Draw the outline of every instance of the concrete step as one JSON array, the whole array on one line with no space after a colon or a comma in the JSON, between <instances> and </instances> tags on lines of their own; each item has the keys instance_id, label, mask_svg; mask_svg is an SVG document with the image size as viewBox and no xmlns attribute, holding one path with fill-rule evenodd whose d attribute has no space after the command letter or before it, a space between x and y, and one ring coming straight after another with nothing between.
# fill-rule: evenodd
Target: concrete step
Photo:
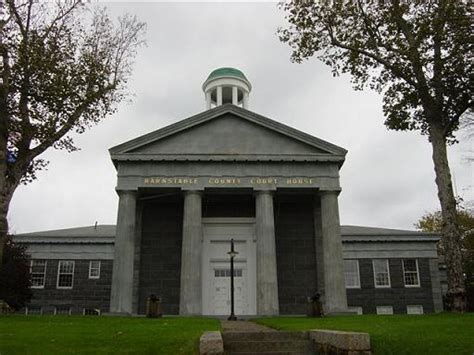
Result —
<instances>
[{"instance_id":1,"label":"concrete step","mask_svg":"<svg viewBox=\"0 0 474 355\"><path fill-rule=\"evenodd\" d=\"M224 342L241 341L270 341L303 340L308 340L309 338L308 332L223 332L223 336Z\"/></svg>"},{"instance_id":2,"label":"concrete step","mask_svg":"<svg viewBox=\"0 0 474 355\"><path fill-rule=\"evenodd\" d=\"M282 340L260 341L250 341L246 340L242 341L224 341L224 350L228 352L233 352L238 354L252 352L256 353L279 352L298 352L307 353L313 351L313 346L309 340Z\"/></svg>"}]
</instances>

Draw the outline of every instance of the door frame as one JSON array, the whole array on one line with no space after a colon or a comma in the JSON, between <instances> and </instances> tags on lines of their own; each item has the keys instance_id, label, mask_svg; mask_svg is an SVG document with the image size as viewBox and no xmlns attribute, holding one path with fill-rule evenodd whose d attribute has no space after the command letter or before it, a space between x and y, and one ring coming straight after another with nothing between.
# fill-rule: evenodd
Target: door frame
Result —
<instances>
[{"instance_id":1,"label":"door frame","mask_svg":"<svg viewBox=\"0 0 474 355\"><path fill-rule=\"evenodd\" d=\"M208 248L210 235L206 233L206 227L211 227L222 226L223 229L228 228L233 228L238 231L241 227L241 233L237 232L237 240L244 238L248 244L248 255L246 255L246 262L247 278L246 282L248 302L248 315L256 315L256 235L255 228L256 218L202 218L203 231L201 273L202 271L202 315L211 315L209 302L211 295L209 290L211 267L211 260ZM219 237L219 240L231 240L227 238L234 236L230 235L227 237Z\"/></svg>"}]
</instances>

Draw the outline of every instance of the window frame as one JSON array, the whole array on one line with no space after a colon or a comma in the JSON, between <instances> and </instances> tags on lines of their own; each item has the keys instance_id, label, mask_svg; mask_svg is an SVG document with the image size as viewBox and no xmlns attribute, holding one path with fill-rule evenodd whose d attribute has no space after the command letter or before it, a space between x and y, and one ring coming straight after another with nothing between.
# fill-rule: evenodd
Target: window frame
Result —
<instances>
[{"instance_id":1,"label":"window frame","mask_svg":"<svg viewBox=\"0 0 474 355\"><path fill-rule=\"evenodd\" d=\"M89 263L89 269L88 278L91 279L100 279L101 267L101 261L99 260L90 260ZM98 263L98 267L97 268L93 268L98 270L98 275L96 276L91 275L91 271L93 270L92 265L94 263Z\"/></svg>"},{"instance_id":2,"label":"window frame","mask_svg":"<svg viewBox=\"0 0 474 355\"><path fill-rule=\"evenodd\" d=\"M418 305L411 304L406 306L406 314L409 315L421 315L425 314L423 305L417 304ZM410 310L408 309L414 309L417 308L419 310L421 310L421 312L416 313L408 311Z\"/></svg>"},{"instance_id":3,"label":"window frame","mask_svg":"<svg viewBox=\"0 0 474 355\"><path fill-rule=\"evenodd\" d=\"M418 263L418 259L402 259L402 265L403 275L404 287L409 288L417 288L421 287L420 276ZM406 274L405 265L405 261L407 260L414 260L415 262L416 269L417 283L416 285L407 285L406 283L405 272ZM414 271L410 271L408 272L412 272Z\"/></svg>"},{"instance_id":4,"label":"window frame","mask_svg":"<svg viewBox=\"0 0 474 355\"><path fill-rule=\"evenodd\" d=\"M376 306L376 314L379 315L392 315L394 314L393 305L379 305L381 306ZM380 312L383 310L381 309L390 310L389 312Z\"/></svg>"},{"instance_id":5,"label":"window frame","mask_svg":"<svg viewBox=\"0 0 474 355\"><path fill-rule=\"evenodd\" d=\"M343 262L344 272L345 288L348 289L359 289L361 288L360 271L359 264L359 260L357 259L344 259ZM344 263L347 261L355 261L356 265L357 279L357 285L353 286L355 285L348 286L346 282L346 278L345 267Z\"/></svg>"},{"instance_id":6,"label":"window frame","mask_svg":"<svg viewBox=\"0 0 474 355\"><path fill-rule=\"evenodd\" d=\"M390 272L389 259L385 258L380 258L382 259L373 259L372 262L373 273L374 281L374 287L377 288L391 288L391 277ZM387 268L388 281L388 285L377 285L377 279L376 275L377 275L375 267L375 261L385 260Z\"/></svg>"},{"instance_id":7,"label":"window frame","mask_svg":"<svg viewBox=\"0 0 474 355\"><path fill-rule=\"evenodd\" d=\"M75 261L73 260L59 260L58 263L57 279L56 288L59 289L73 289L74 281ZM71 286L59 286L59 283L60 275L72 275L71 282ZM72 271L71 273L63 274L60 273L61 267L61 263L63 263L64 262L72 262Z\"/></svg>"},{"instance_id":8,"label":"window frame","mask_svg":"<svg viewBox=\"0 0 474 355\"><path fill-rule=\"evenodd\" d=\"M47 264L47 260L45 259L31 259L30 262L30 282L32 281L33 269L33 263L36 261L44 261L43 281L43 282L42 286L35 286L31 284L30 288L33 289L43 289L45 288L46 280Z\"/></svg>"},{"instance_id":9,"label":"window frame","mask_svg":"<svg viewBox=\"0 0 474 355\"><path fill-rule=\"evenodd\" d=\"M68 306L54 306L54 315L71 315L72 313L72 307ZM67 313L63 313L63 311L59 309L62 308L67 309Z\"/></svg>"}]
</instances>

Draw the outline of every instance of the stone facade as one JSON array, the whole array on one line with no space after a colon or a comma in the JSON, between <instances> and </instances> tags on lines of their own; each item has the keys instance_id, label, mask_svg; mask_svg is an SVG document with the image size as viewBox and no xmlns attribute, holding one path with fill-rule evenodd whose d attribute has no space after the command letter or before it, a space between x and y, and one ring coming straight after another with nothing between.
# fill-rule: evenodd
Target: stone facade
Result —
<instances>
[{"instance_id":1,"label":"stone facade","mask_svg":"<svg viewBox=\"0 0 474 355\"><path fill-rule=\"evenodd\" d=\"M282 196L275 199L275 223L277 254L277 263L280 309L280 314L306 314L308 306L307 297L313 296L317 291L317 274L315 244L313 221L313 199L309 196Z\"/></svg>"},{"instance_id":2,"label":"stone facade","mask_svg":"<svg viewBox=\"0 0 474 355\"><path fill-rule=\"evenodd\" d=\"M371 259L359 259L360 277L360 281L361 285L360 289L347 289L348 303L349 307L362 307L364 313L376 313L376 306L393 306L393 313L402 314L407 313L407 305L422 305L424 313L430 313L434 312L431 280L429 266L429 259L422 258L418 260L420 287L405 287L403 280L402 259L389 259L390 276L391 284L390 288L375 288L373 268Z\"/></svg>"},{"instance_id":3,"label":"stone facade","mask_svg":"<svg viewBox=\"0 0 474 355\"><path fill-rule=\"evenodd\" d=\"M164 201L151 201L143 205L143 224L141 249L139 287L139 300L138 313L145 314L146 298L153 294L161 298L164 314L178 314L179 310L180 286L180 276L182 233L182 218L183 204L181 199L169 198Z\"/></svg>"},{"instance_id":4,"label":"stone facade","mask_svg":"<svg viewBox=\"0 0 474 355\"><path fill-rule=\"evenodd\" d=\"M101 260L100 278L96 279L89 279L89 260L75 260L73 283L72 289L57 289L58 268L59 260L52 259L48 259L47 264L44 289L33 289L33 298L29 307L41 306L43 314L53 314L56 307L67 308L71 308L71 314L83 314L85 309L97 309L102 313L109 312L110 301L111 281L113 260Z\"/></svg>"}]
</instances>

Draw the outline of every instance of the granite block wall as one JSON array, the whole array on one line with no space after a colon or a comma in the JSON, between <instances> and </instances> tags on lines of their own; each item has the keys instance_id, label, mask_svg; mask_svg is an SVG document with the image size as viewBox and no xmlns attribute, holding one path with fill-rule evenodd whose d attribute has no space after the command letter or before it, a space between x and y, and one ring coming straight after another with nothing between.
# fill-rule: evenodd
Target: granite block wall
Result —
<instances>
[{"instance_id":1,"label":"granite block wall","mask_svg":"<svg viewBox=\"0 0 474 355\"><path fill-rule=\"evenodd\" d=\"M72 289L57 289L57 280L59 260L49 259L47 263L44 289L32 289L33 293L33 297L30 303L30 308L40 306L43 310L43 314L50 314L54 313L54 308L59 306L70 307L72 314L82 314L84 308L96 309L100 309L101 313L109 311L111 284L112 270L113 260L101 260L100 279L89 279L89 260L75 260L73 287Z\"/></svg>"},{"instance_id":2,"label":"granite block wall","mask_svg":"<svg viewBox=\"0 0 474 355\"><path fill-rule=\"evenodd\" d=\"M317 277L313 214L313 196L275 196L274 205L277 262L278 284L280 314L306 314L308 309L307 297L312 296L317 292Z\"/></svg>"},{"instance_id":3,"label":"granite block wall","mask_svg":"<svg viewBox=\"0 0 474 355\"><path fill-rule=\"evenodd\" d=\"M179 312L182 235L183 201L180 196L175 198L160 200L143 204L142 218L141 252L139 276L138 303L138 314L144 314L146 310L146 300L152 293L161 298L164 314L178 314Z\"/></svg>"},{"instance_id":4,"label":"granite block wall","mask_svg":"<svg viewBox=\"0 0 474 355\"><path fill-rule=\"evenodd\" d=\"M429 259L421 258L418 262L420 282L420 287L405 287L403 279L402 259L389 259L390 276L391 284L391 288L375 288L373 272L372 259L359 259L359 264L361 289L347 289L348 307L362 307L364 314L369 313L376 313L376 306L393 306L394 313L407 314L406 305L422 305L424 313L429 313L434 312L430 274L429 265Z\"/></svg>"}]
</instances>

